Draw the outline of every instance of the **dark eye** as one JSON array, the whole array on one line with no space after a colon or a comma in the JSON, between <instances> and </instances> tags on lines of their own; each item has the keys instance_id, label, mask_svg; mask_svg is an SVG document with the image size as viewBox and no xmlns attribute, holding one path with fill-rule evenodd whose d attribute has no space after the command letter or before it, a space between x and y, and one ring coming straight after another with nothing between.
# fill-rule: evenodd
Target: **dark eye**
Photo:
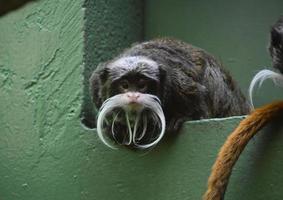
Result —
<instances>
[{"instance_id":1,"label":"dark eye","mask_svg":"<svg viewBox=\"0 0 283 200\"><path fill-rule=\"evenodd\" d=\"M138 88L141 90L146 90L147 88L147 82L145 80L141 79L138 83Z\"/></svg>"},{"instance_id":2,"label":"dark eye","mask_svg":"<svg viewBox=\"0 0 283 200\"><path fill-rule=\"evenodd\" d=\"M120 84L120 86L121 88L126 90L127 89L129 88L129 83L126 81L122 81Z\"/></svg>"}]
</instances>

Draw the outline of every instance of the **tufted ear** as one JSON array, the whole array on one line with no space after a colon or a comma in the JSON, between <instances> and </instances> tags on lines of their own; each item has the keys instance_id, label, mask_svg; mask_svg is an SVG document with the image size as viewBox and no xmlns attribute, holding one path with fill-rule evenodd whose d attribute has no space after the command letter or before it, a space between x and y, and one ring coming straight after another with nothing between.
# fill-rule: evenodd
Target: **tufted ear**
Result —
<instances>
[{"instance_id":1,"label":"tufted ear","mask_svg":"<svg viewBox=\"0 0 283 200\"><path fill-rule=\"evenodd\" d=\"M103 86L107 80L108 76L108 71L106 67L106 63L102 63L98 65L96 69L92 74L89 80L90 86L90 93L92 100L98 109L100 108L103 102L102 96L102 92Z\"/></svg>"}]
</instances>

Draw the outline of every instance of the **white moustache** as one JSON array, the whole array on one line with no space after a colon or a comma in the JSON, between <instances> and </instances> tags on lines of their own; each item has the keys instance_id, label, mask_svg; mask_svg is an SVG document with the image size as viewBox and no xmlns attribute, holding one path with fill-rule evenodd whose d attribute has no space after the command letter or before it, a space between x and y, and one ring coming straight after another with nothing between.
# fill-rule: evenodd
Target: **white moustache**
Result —
<instances>
[{"instance_id":1,"label":"white moustache","mask_svg":"<svg viewBox=\"0 0 283 200\"><path fill-rule=\"evenodd\" d=\"M164 136L166 125L165 117L158 97L150 94L142 94L138 102L138 109L133 122L132 120L132 116L128 119L131 112L132 105L129 105L129 101L125 94L118 94L106 100L102 105L99 111L97 122L97 132L99 137L104 144L111 148L116 149L112 142L109 141L109 138L103 129L103 125L106 119L107 115L117 108L122 108L125 112L125 116L128 132L128 141L122 144L127 145L132 145L138 148L148 148L153 146L157 144L162 138ZM141 114L144 109L151 110L153 119L155 120L160 128L160 131L153 140L146 144L139 144L138 142L146 135L147 129L148 120L147 116ZM115 123L119 114L118 112L113 119L111 126L111 130L113 138L115 139L115 133L114 129ZM141 133L137 134L138 125L142 124L142 129Z\"/></svg>"},{"instance_id":2,"label":"white moustache","mask_svg":"<svg viewBox=\"0 0 283 200\"><path fill-rule=\"evenodd\" d=\"M273 72L274 71L264 69L264 70L259 71L254 77L251 82L250 86L249 87L249 99L251 103L251 104L254 108L253 103L253 99L252 95L254 90L257 84L259 88L260 87L261 87L264 81L268 79L271 79L275 85L277 85L281 87L283 87L283 75L279 73Z\"/></svg>"}]
</instances>

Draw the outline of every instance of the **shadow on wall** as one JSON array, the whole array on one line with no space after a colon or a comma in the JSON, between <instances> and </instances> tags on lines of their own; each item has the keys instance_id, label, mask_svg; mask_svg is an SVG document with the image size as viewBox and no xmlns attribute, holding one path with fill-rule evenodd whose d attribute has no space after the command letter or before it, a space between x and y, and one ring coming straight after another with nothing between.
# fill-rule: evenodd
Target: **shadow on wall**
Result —
<instances>
[{"instance_id":1,"label":"shadow on wall","mask_svg":"<svg viewBox=\"0 0 283 200\"><path fill-rule=\"evenodd\" d=\"M8 13L9 12L19 8L23 6L28 2L34 1L36 0L1 0L0 3L0 16L2 16Z\"/></svg>"}]
</instances>

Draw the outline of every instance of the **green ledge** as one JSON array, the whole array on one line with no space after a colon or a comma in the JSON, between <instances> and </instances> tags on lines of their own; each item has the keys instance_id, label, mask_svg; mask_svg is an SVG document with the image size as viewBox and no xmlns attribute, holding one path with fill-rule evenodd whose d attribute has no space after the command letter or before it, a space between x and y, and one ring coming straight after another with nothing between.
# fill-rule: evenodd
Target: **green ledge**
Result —
<instances>
[{"instance_id":1,"label":"green ledge","mask_svg":"<svg viewBox=\"0 0 283 200\"><path fill-rule=\"evenodd\" d=\"M218 150L229 134L237 125L243 117L205 120L186 123L180 134L165 137L156 147L148 151L135 151L124 148L113 150L106 147L98 138L95 130L86 130L80 125L81 110L85 108L85 72L87 65L85 38L88 33L85 27L85 2L81 1L55 0L43 0L28 4L24 7L0 18L0 164L0 199L7 200L118 200L148 199L153 200L168 200L199 199L206 188L206 182ZM227 199L243 200L266 199L282 199L283 161L283 136L281 128L275 124L253 139L235 167L227 192ZM123 1L124 4L115 5L120 9L127 9L131 16L141 16L135 14L139 5L134 6L133 1ZM136 26L132 26L134 35L125 37L119 48L123 47L140 38ZM108 50L111 44L106 41L99 44ZM123 29L124 24L118 28L129 34L132 29ZM104 1L94 1L99 6L105 7ZM97 10L111 16L108 9ZM97 23L97 30L102 27ZM122 38L118 33L115 37ZM105 20L100 18L95 20Z\"/></svg>"}]
</instances>

